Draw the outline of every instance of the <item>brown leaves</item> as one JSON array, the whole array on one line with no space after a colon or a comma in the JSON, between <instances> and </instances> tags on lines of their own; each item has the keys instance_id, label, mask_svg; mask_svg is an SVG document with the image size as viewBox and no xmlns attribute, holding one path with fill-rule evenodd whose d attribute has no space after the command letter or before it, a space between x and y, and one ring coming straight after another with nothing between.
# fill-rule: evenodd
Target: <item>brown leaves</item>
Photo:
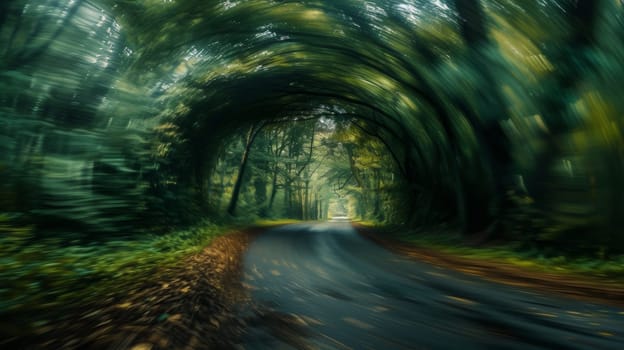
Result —
<instances>
[{"instance_id":1,"label":"brown leaves","mask_svg":"<svg viewBox=\"0 0 624 350\"><path fill-rule=\"evenodd\" d=\"M237 318L233 306L243 301L246 295L241 284L242 264L241 257L255 232L248 232L238 232L216 238L212 244L198 254L188 257L185 262L173 268L165 268L155 273L150 281L123 295L115 295L114 291L103 292L113 296L81 307L64 316L62 321L46 327L45 334L38 334L36 339L28 340L34 344L45 344L45 347L70 349L89 348L125 348L135 350L203 348L231 348L244 325Z\"/></svg>"}]
</instances>

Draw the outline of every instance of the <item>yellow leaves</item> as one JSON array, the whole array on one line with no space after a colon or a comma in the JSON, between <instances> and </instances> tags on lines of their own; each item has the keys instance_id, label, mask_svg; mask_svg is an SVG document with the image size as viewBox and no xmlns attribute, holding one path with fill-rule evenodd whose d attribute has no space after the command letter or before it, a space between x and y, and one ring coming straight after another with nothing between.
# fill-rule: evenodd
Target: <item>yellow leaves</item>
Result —
<instances>
[{"instance_id":1,"label":"yellow leaves","mask_svg":"<svg viewBox=\"0 0 624 350\"><path fill-rule=\"evenodd\" d=\"M190 107L182 103L181 103L177 105L174 111L174 115L177 116L184 116L190 113L191 109Z\"/></svg>"},{"instance_id":2,"label":"yellow leaves","mask_svg":"<svg viewBox=\"0 0 624 350\"><path fill-rule=\"evenodd\" d=\"M330 30L332 29L330 17L328 17L326 13L318 9L311 9L305 7L299 3L284 3L274 7L268 12L276 20L286 20L301 27L318 30ZM336 22L334 26L338 25Z\"/></svg>"},{"instance_id":3,"label":"yellow leaves","mask_svg":"<svg viewBox=\"0 0 624 350\"><path fill-rule=\"evenodd\" d=\"M385 312L390 310L389 308L382 306L375 306L371 309L375 312Z\"/></svg>"},{"instance_id":4,"label":"yellow leaves","mask_svg":"<svg viewBox=\"0 0 624 350\"><path fill-rule=\"evenodd\" d=\"M398 93L397 94L398 98L409 110L414 112L418 112L419 110L418 106L414 103L414 101L404 94Z\"/></svg>"},{"instance_id":5,"label":"yellow leaves","mask_svg":"<svg viewBox=\"0 0 624 350\"><path fill-rule=\"evenodd\" d=\"M178 126L172 123L164 123L155 127L154 130L158 132L162 133L168 136L173 136L177 134L178 132Z\"/></svg>"},{"instance_id":6,"label":"yellow leaves","mask_svg":"<svg viewBox=\"0 0 624 350\"><path fill-rule=\"evenodd\" d=\"M150 350L153 348L153 344L149 343L139 343L131 348L131 350Z\"/></svg>"},{"instance_id":7,"label":"yellow leaves","mask_svg":"<svg viewBox=\"0 0 624 350\"><path fill-rule=\"evenodd\" d=\"M505 30L497 29L492 29L491 32L493 39L498 45L500 54L512 65L522 73L524 79L530 79L530 82L537 82L537 78L553 71L554 67L550 62L530 40L530 39L511 28L505 28Z\"/></svg>"},{"instance_id":8,"label":"yellow leaves","mask_svg":"<svg viewBox=\"0 0 624 350\"><path fill-rule=\"evenodd\" d=\"M477 303L471 300L455 296L447 295L446 297L451 300L462 304L470 305L474 305Z\"/></svg>"},{"instance_id":9,"label":"yellow leaves","mask_svg":"<svg viewBox=\"0 0 624 350\"><path fill-rule=\"evenodd\" d=\"M587 93L582 96L583 105L590 125L598 129L601 138L604 138L605 140L622 139L621 129L615 124L615 120L619 117L621 117L616 108L604 98L603 98L599 92L594 90ZM577 109L581 109L580 105Z\"/></svg>"},{"instance_id":10,"label":"yellow leaves","mask_svg":"<svg viewBox=\"0 0 624 350\"><path fill-rule=\"evenodd\" d=\"M614 336L614 334L610 332L604 331L600 331L602 332L598 332L598 334L604 337L610 337Z\"/></svg>"},{"instance_id":11,"label":"yellow leaves","mask_svg":"<svg viewBox=\"0 0 624 350\"><path fill-rule=\"evenodd\" d=\"M455 27L447 21L433 19L434 23L428 24L424 23L419 26L419 36L426 40L431 42L433 46L441 47L442 49L451 50L455 47L460 47L463 43L463 41ZM408 36L412 34L409 32L404 34Z\"/></svg>"},{"instance_id":12,"label":"yellow leaves","mask_svg":"<svg viewBox=\"0 0 624 350\"><path fill-rule=\"evenodd\" d=\"M494 23L490 27L490 35L497 47L497 54L499 54L505 59L506 63L515 69L516 78L525 83L529 83L534 84L539 82L539 79L556 70L552 62L545 56L536 44L536 38L531 36L529 32L523 28L518 28L515 22L511 23L505 18L495 13L489 13Z\"/></svg>"},{"instance_id":13,"label":"yellow leaves","mask_svg":"<svg viewBox=\"0 0 624 350\"><path fill-rule=\"evenodd\" d=\"M303 325L316 325L314 326L324 325L324 322L323 322L318 319L317 319L303 315L299 317L301 320Z\"/></svg>"},{"instance_id":14,"label":"yellow leaves","mask_svg":"<svg viewBox=\"0 0 624 350\"><path fill-rule=\"evenodd\" d=\"M167 156L168 155L172 145L171 143L160 143L162 144L158 144L156 148L156 155L159 157L163 158Z\"/></svg>"},{"instance_id":15,"label":"yellow leaves","mask_svg":"<svg viewBox=\"0 0 624 350\"><path fill-rule=\"evenodd\" d=\"M535 121L539 128L543 130L545 132L549 132L549 131L541 115L534 115L533 117Z\"/></svg>"},{"instance_id":16,"label":"yellow leaves","mask_svg":"<svg viewBox=\"0 0 624 350\"><path fill-rule=\"evenodd\" d=\"M123 303L118 304L114 307L118 308L123 309L129 309L132 305L133 304L129 302L125 302Z\"/></svg>"},{"instance_id":17,"label":"yellow leaves","mask_svg":"<svg viewBox=\"0 0 624 350\"><path fill-rule=\"evenodd\" d=\"M186 63L181 63L175 68L174 73L177 75L181 76L185 75L188 71L188 68Z\"/></svg>"},{"instance_id":18,"label":"yellow leaves","mask_svg":"<svg viewBox=\"0 0 624 350\"><path fill-rule=\"evenodd\" d=\"M327 20L326 16L325 15L322 11L318 10L306 10L301 13L301 19L304 20L312 20L316 21L323 20Z\"/></svg>"},{"instance_id":19,"label":"yellow leaves","mask_svg":"<svg viewBox=\"0 0 624 350\"><path fill-rule=\"evenodd\" d=\"M342 319L342 320L347 323L358 328L367 330L375 328L373 326L369 324L359 320L350 317L346 317Z\"/></svg>"},{"instance_id":20,"label":"yellow leaves","mask_svg":"<svg viewBox=\"0 0 624 350\"><path fill-rule=\"evenodd\" d=\"M167 319L168 322L172 322L174 323L178 322L182 320L182 315L180 314L176 314L169 316Z\"/></svg>"},{"instance_id":21,"label":"yellow leaves","mask_svg":"<svg viewBox=\"0 0 624 350\"><path fill-rule=\"evenodd\" d=\"M448 278L449 276L445 274L432 271L427 271L426 273L433 276L437 277Z\"/></svg>"},{"instance_id":22,"label":"yellow leaves","mask_svg":"<svg viewBox=\"0 0 624 350\"><path fill-rule=\"evenodd\" d=\"M608 148L615 149L624 147L624 135L619 121L621 117L613 103L604 97L599 91L593 90L584 92L573 106L575 112L584 122L585 128L580 128L572 134L572 139L577 149L581 151L588 151L592 149L601 149Z\"/></svg>"},{"instance_id":23,"label":"yellow leaves","mask_svg":"<svg viewBox=\"0 0 624 350\"><path fill-rule=\"evenodd\" d=\"M526 64L531 68L540 73L552 72L554 69L554 67L546 57L545 55L541 54L536 54L532 55L526 56L524 58Z\"/></svg>"}]
</instances>

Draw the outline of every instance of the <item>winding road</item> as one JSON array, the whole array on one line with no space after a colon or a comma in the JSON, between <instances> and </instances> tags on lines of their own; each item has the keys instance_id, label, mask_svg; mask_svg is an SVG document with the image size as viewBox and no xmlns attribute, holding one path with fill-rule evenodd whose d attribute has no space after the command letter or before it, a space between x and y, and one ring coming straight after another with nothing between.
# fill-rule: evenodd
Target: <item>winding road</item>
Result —
<instances>
[{"instance_id":1,"label":"winding road","mask_svg":"<svg viewBox=\"0 0 624 350\"><path fill-rule=\"evenodd\" d=\"M290 225L270 230L257 238L250 246L244 261L244 284L255 307L241 316L249 320L246 334L240 345L246 349L540 349L624 349L624 310L542 294L538 291L497 284L468 275L409 259L391 252L360 236L347 221Z\"/></svg>"}]
</instances>

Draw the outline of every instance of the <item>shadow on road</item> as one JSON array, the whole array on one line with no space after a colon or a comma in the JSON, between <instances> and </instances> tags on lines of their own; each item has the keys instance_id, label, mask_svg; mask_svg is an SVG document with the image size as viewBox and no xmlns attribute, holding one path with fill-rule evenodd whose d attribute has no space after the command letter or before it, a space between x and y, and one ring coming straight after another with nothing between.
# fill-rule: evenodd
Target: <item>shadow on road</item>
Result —
<instances>
[{"instance_id":1,"label":"shadow on road","mask_svg":"<svg viewBox=\"0 0 624 350\"><path fill-rule=\"evenodd\" d=\"M258 237L251 245L244 258L244 283L255 306L254 311L246 311L249 326L241 345L249 349L298 348L407 349L429 348L437 349L476 349L489 348L520 349L543 348L572 349L619 349L624 339L620 331L624 328L624 310L549 296L538 291L497 284L431 264L417 262L391 252L360 236L346 218L326 223L296 224L271 230Z\"/></svg>"}]
</instances>

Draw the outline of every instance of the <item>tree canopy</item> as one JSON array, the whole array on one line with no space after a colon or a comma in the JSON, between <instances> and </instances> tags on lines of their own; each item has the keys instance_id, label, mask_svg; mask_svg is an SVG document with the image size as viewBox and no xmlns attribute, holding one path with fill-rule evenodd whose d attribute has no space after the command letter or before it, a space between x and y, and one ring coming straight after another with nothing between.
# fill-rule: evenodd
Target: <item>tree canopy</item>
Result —
<instances>
[{"instance_id":1,"label":"tree canopy","mask_svg":"<svg viewBox=\"0 0 624 350\"><path fill-rule=\"evenodd\" d=\"M624 77L623 8L621 1L549 1L473 0L460 1L262 0L245 1L147 0L12 0L0 4L0 176L0 210L12 223L34 222L42 231L59 227L79 227L82 232L133 232L148 223L168 226L188 222L206 215L290 216L305 219L324 219L330 212L414 226L449 222L469 236L509 237L530 242L576 242L577 246L623 249L621 189L624 185L621 82Z\"/></svg>"}]
</instances>

